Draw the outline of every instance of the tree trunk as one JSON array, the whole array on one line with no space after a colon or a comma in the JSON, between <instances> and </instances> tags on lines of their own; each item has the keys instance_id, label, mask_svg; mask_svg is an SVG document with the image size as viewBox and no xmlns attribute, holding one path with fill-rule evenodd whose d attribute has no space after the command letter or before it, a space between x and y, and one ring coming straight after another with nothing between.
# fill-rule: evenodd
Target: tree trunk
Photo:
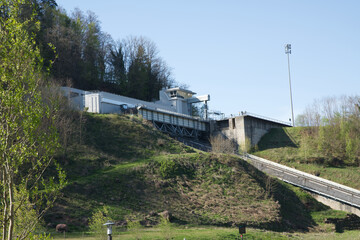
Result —
<instances>
[{"instance_id":1,"label":"tree trunk","mask_svg":"<svg viewBox=\"0 0 360 240\"><path fill-rule=\"evenodd\" d=\"M10 169L9 174L9 176L8 180L9 180L8 184L9 192L9 218L8 235L8 240L12 240L14 223L14 198L13 193L14 195L13 186L13 179L12 174ZM5 229L4 230L5 232Z\"/></svg>"},{"instance_id":2,"label":"tree trunk","mask_svg":"<svg viewBox=\"0 0 360 240\"><path fill-rule=\"evenodd\" d=\"M6 189L7 182L6 177L5 170L4 168L2 169L3 175L3 190L3 207L4 205L3 212L3 217L2 230L3 228L2 236L2 240L6 240L6 236L7 222L7 203L7 187Z\"/></svg>"}]
</instances>

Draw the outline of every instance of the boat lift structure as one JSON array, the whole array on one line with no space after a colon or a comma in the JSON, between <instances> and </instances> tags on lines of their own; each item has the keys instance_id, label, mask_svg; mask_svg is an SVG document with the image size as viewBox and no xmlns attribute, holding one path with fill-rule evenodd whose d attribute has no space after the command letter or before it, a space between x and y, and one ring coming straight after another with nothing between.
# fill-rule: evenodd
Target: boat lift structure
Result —
<instances>
[{"instance_id":1,"label":"boat lift structure","mask_svg":"<svg viewBox=\"0 0 360 240\"><path fill-rule=\"evenodd\" d=\"M67 96L76 107L82 110L85 109L89 112L96 113L114 113L137 112L145 119L152 122L155 127L161 131L165 132L174 136L198 138L199 136L208 134L209 130L209 121L207 113L207 103L210 99L210 95L194 96L196 93L186 89L178 88L162 89L159 93L159 100L154 102L149 102L137 99L99 91L85 91L78 89L66 87L62 87L65 96ZM192 111L192 104L202 102L205 104L205 117L203 118L191 115Z\"/></svg>"}]
</instances>

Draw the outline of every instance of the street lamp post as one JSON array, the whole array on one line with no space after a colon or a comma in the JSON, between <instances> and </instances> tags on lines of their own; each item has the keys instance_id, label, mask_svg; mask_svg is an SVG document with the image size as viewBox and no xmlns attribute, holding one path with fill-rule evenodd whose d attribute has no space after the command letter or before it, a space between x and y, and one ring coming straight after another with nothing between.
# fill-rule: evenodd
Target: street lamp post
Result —
<instances>
[{"instance_id":1,"label":"street lamp post","mask_svg":"<svg viewBox=\"0 0 360 240\"><path fill-rule=\"evenodd\" d=\"M291 44L286 44L285 47L285 54L287 54L288 62L288 69L289 79L290 95L291 106L292 118L292 126L296 126L294 124L294 117L293 108L292 91L291 84L290 67L290 61L289 54L291 54Z\"/></svg>"},{"instance_id":2,"label":"street lamp post","mask_svg":"<svg viewBox=\"0 0 360 240\"><path fill-rule=\"evenodd\" d=\"M107 233L108 237L107 240L112 240L112 226L116 223L110 222L112 221L108 221L104 224L103 225L107 226Z\"/></svg>"}]
</instances>

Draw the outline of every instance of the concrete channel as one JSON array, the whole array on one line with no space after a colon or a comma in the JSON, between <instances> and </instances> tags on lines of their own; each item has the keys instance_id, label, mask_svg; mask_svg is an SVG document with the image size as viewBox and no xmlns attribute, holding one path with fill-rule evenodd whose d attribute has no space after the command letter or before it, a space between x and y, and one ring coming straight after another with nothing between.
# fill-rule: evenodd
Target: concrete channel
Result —
<instances>
[{"instance_id":1,"label":"concrete channel","mask_svg":"<svg viewBox=\"0 0 360 240\"><path fill-rule=\"evenodd\" d=\"M334 209L350 212L360 216L360 191L356 189L321 178L274 162L253 155L247 154L243 156L243 157L258 169L281 180L302 188L310 192L316 199L324 204L329 206Z\"/></svg>"}]
</instances>

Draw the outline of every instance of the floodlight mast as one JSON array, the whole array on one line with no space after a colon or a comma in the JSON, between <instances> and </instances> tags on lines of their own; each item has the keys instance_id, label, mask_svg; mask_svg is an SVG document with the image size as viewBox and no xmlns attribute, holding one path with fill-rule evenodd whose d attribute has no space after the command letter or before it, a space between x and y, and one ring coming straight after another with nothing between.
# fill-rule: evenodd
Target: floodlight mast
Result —
<instances>
[{"instance_id":1,"label":"floodlight mast","mask_svg":"<svg viewBox=\"0 0 360 240\"><path fill-rule=\"evenodd\" d=\"M291 44L286 44L285 47L285 54L287 54L288 62L288 69L289 79L290 95L291 106L292 118L292 124L293 128L295 126L294 123L294 119L293 106L292 93L291 82L290 67L290 63L289 54L291 54Z\"/></svg>"}]
</instances>

